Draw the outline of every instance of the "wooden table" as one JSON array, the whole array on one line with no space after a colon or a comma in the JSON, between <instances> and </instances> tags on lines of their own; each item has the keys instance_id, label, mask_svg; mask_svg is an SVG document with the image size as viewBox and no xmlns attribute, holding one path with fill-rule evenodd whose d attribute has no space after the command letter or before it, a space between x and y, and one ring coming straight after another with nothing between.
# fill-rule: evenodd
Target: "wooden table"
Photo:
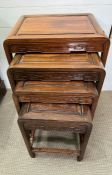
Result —
<instances>
[{"instance_id":1,"label":"wooden table","mask_svg":"<svg viewBox=\"0 0 112 175\"><path fill-rule=\"evenodd\" d=\"M35 157L35 153L40 152L72 154L76 155L78 160L82 160L86 148L93 124L92 121L99 97L105 76L105 69L104 67L106 63L110 42L108 38L97 22L92 14L72 14L68 15L28 15L21 17L9 35L4 42L4 47L8 62L9 62L8 75L12 90L14 102L18 113L18 123L29 153L31 157ZM80 148L76 150L54 148L38 147L34 147L34 140L37 140L35 133L37 129L41 131L45 130L50 131L54 130L59 131L70 131L79 135L80 142Z\"/></svg>"}]
</instances>

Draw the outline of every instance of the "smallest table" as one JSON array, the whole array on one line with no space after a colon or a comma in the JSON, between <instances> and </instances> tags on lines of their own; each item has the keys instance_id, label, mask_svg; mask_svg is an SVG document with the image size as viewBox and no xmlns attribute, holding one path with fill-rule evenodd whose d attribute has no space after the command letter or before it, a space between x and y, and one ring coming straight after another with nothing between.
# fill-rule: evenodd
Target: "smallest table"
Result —
<instances>
[{"instance_id":1,"label":"smallest table","mask_svg":"<svg viewBox=\"0 0 112 175\"><path fill-rule=\"evenodd\" d=\"M88 106L87 105L71 104L52 104L32 103L25 103L22 107L20 112L19 115L18 123L25 142L28 150L31 157L35 157L35 152L45 152L56 153L73 154L77 155L77 160L82 160L91 131L92 127L92 119L90 110ZM35 139L35 133L36 129L47 130L56 130L61 132L62 131L71 131L74 133L78 133L80 136L80 149L73 150L67 149L52 148L40 147L34 147L33 144Z\"/></svg>"}]
</instances>

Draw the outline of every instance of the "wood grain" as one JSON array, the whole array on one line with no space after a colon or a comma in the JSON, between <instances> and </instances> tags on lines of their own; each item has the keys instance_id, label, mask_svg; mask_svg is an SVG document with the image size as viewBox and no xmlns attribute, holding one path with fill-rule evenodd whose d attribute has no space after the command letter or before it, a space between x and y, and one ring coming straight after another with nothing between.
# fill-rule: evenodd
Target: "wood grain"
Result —
<instances>
[{"instance_id":1,"label":"wood grain","mask_svg":"<svg viewBox=\"0 0 112 175\"><path fill-rule=\"evenodd\" d=\"M91 124L92 119L90 110L88 106L87 105L65 104L51 104L33 103L27 103L23 105L19 115L20 115L20 119L19 120L24 122L24 126L27 128L38 128L48 130L52 129L57 130L73 130L77 132L79 132L81 129L81 125L82 127L83 132L85 127L85 126Z\"/></svg>"},{"instance_id":2,"label":"wood grain","mask_svg":"<svg viewBox=\"0 0 112 175\"><path fill-rule=\"evenodd\" d=\"M15 92L15 93L19 98L20 102L34 102L53 103L71 103L88 104L92 104L93 100L98 96L98 93L94 84L95 83L79 81L65 82L47 82L33 81L29 81L27 82L19 82L16 87Z\"/></svg>"},{"instance_id":3,"label":"wood grain","mask_svg":"<svg viewBox=\"0 0 112 175\"><path fill-rule=\"evenodd\" d=\"M19 81L23 80L24 81L32 80L33 81L37 80L38 81L66 81L76 80L93 81L98 81L100 78L101 74L105 74L104 68L100 58L96 53L79 53L75 54L22 54L17 54L14 58L9 67L8 72L8 76L12 76L14 80Z\"/></svg>"},{"instance_id":4,"label":"wood grain","mask_svg":"<svg viewBox=\"0 0 112 175\"><path fill-rule=\"evenodd\" d=\"M84 14L55 15L30 15L22 16L17 23L7 38L4 42L4 46L9 64L13 58L12 53L25 53L29 52L48 53L65 53L82 52L86 51L87 52L103 52L105 42L109 47L109 40L97 22L92 14L88 14ZM105 64L106 60L106 55L104 59L103 57L103 64ZM108 53L108 48L107 51Z\"/></svg>"},{"instance_id":5,"label":"wood grain","mask_svg":"<svg viewBox=\"0 0 112 175\"><path fill-rule=\"evenodd\" d=\"M85 14L53 15L26 15L21 17L9 35L4 42L4 46L7 58L10 65L7 73L9 78L13 93L13 97L16 108L19 115L18 122L19 126L28 150L31 157L35 157L35 152L46 152L70 154L75 153L77 156L77 160L82 161L92 128L92 121L105 76L105 72L104 68L108 53L110 42L109 40L97 22L92 14L84 13ZM79 134L80 142L80 150L64 150L33 147L33 143L35 136L35 129L44 130L71 131Z\"/></svg>"}]
</instances>

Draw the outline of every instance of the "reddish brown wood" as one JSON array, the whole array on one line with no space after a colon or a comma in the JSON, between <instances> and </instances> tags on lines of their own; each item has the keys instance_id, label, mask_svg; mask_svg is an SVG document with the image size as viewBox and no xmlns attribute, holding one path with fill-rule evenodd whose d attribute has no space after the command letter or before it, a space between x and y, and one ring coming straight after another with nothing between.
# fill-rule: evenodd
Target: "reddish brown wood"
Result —
<instances>
[{"instance_id":1,"label":"reddish brown wood","mask_svg":"<svg viewBox=\"0 0 112 175\"><path fill-rule=\"evenodd\" d=\"M78 81L64 82L48 82L32 81L22 82L20 81L17 85L15 91L15 93L19 99L20 102L34 102L53 103L71 103L88 104L92 104L92 103L95 97L96 99L98 95L98 93L94 84L95 83L89 82Z\"/></svg>"},{"instance_id":2,"label":"reddish brown wood","mask_svg":"<svg viewBox=\"0 0 112 175\"><path fill-rule=\"evenodd\" d=\"M81 160L83 157L89 136L91 130L92 124L92 118L90 110L87 105L63 104L42 104L36 103L38 104L33 103L29 104L26 103L22 108L19 115L20 115L18 122L20 129L22 133L30 155L31 155L31 157L35 156L31 154L38 152L48 152L55 153L74 154L74 153L78 156L78 160ZM81 150L74 150L62 149L64 150L49 148L34 148L31 146L30 139L30 133L28 137L27 135L27 129L32 130L38 129L51 130L57 130L61 131L63 130L72 131L76 133L83 133L84 137L85 137L84 142L83 144L81 141Z\"/></svg>"},{"instance_id":3,"label":"reddish brown wood","mask_svg":"<svg viewBox=\"0 0 112 175\"><path fill-rule=\"evenodd\" d=\"M96 21L92 14L72 14L68 15L64 15L28 15L21 17L7 38L4 42L4 47L7 59L10 64L7 72L13 93L14 102L19 116L18 123L26 145L31 157L35 157L35 152L45 152L71 154L77 154L77 160L82 161L92 128L92 121L99 97L105 76L105 72L104 67L106 63L110 42L106 35ZM65 149L61 150L57 148L42 148L32 147L35 139L35 133L36 129L43 130L72 131L71 132L79 134L80 142L80 150L71 150ZM101 52L101 57L99 56L99 52Z\"/></svg>"},{"instance_id":4,"label":"reddish brown wood","mask_svg":"<svg viewBox=\"0 0 112 175\"><path fill-rule=\"evenodd\" d=\"M80 154L77 158L78 161L81 161L83 159L86 147L91 133L92 128L92 124L89 124L86 128L86 132L82 134L81 132L80 135Z\"/></svg>"},{"instance_id":5,"label":"reddish brown wood","mask_svg":"<svg viewBox=\"0 0 112 175\"><path fill-rule=\"evenodd\" d=\"M93 69L91 68L98 69L103 69L103 67L101 59L98 55L97 53L76 53L74 54L17 54L14 58L10 65L10 68L20 69L24 68L25 69L35 69L35 68L39 71L44 71L42 70L50 71L54 70L63 71L73 71L76 69L81 68L86 69L84 68Z\"/></svg>"},{"instance_id":6,"label":"reddish brown wood","mask_svg":"<svg viewBox=\"0 0 112 175\"><path fill-rule=\"evenodd\" d=\"M35 155L32 151L32 147L30 141L30 135L28 131L29 130L25 130L23 124L20 120L18 120L18 124L21 131L21 133L25 142L26 146L30 156L33 158L35 157Z\"/></svg>"},{"instance_id":7,"label":"reddish brown wood","mask_svg":"<svg viewBox=\"0 0 112 175\"><path fill-rule=\"evenodd\" d=\"M38 152L54 153L65 154L70 155L74 155L79 156L80 154L80 150L74 150L66 149L52 148L46 148L42 147L40 148L34 148L33 147L32 152L36 153L35 152L39 153Z\"/></svg>"},{"instance_id":8,"label":"reddish brown wood","mask_svg":"<svg viewBox=\"0 0 112 175\"><path fill-rule=\"evenodd\" d=\"M80 51L80 52L84 51L89 52L102 52L102 60L104 64L105 64L108 51L109 41L105 34L97 22L92 14L75 14L65 15L60 15L27 15L20 18L20 19L15 26L4 43L4 46L6 53L9 64L10 63L13 57L12 58L12 53L24 53L28 52L49 53L70 53ZM107 49L104 48L106 47Z\"/></svg>"},{"instance_id":9,"label":"reddish brown wood","mask_svg":"<svg viewBox=\"0 0 112 175\"><path fill-rule=\"evenodd\" d=\"M97 89L99 93L101 89L105 75L105 71L103 65L99 56L95 53L79 53L75 54L26 54L20 55L22 54L17 54L14 59L11 63L8 72L9 79L11 83L12 88L15 94L15 88L17 81L23 80L25 82L29 80L42 81L64 81L83 80L87 82L87 81L97 81L96 86ZM48 92L43 95L39 92L36 96L36 94L32 95L32 91L34 92L34 88L32 89L32 86L35 87L34 84L30 85L30 92L28 93L26 88L25 87L29 87L27 86L22 87L21 95L17 94L17 91L16 93L19 98L20 103L21 102L58 102L63 103L68 102L84 104L91 104L92 102L92 108L91 106L93 117L96 107L97 102L99 97L92 99L90 93L89 95L89 91L87 91L86 96L87 97L81 96L81 91L85 88L80 88L80 92L79 97L75 95L75 96L69 94L69 97L65 94L61 95L61 94L56 95L56 92L51 94L50 97ZM23 83L24 85L28 83ZM24 88L24 93L23 95L23 90ZM68 87L66 88L64 89L68 89ZM77 94L77 90L76 93L74 94Z\"/></svg>"},{"instance_id":10,"label":"reddish brown wood","mask_svg":"<svg viewBox=\"0 0 112 175\"><path fill-rule=\"evenodd\" d=\"M17 96L13 94L12 93L12 97L17 111L19 114L21 107L21 105Z\"/></svg>"},{"instance_id":11,"label":"reddish brown wood","mask_svg":"<svg viewBox=\"0 0 112 175\"><path fill-rule=\"evenodd\" d=\"M13 90L14 90L15 82L14 80L19 81L23 80L24 81L29 81L27 80L36 81L71 81L76 80L93 81L97 81L99 80L101 76L105 77L105 73L103 65L100 58L97 54L90 53L90 54L85 53L81 54L77 53L79 54L32 54L16 55L13 61L12 61L8 70L8 74L11 85ZM100 89L100 85L96 88Z\"/></svg>"},{"instance_id":12,"label":"reddish brown wood","mask_svg":"<svg viewBox=\"0 0 112 175\"><path fill-rule=\"evenodd\" d=\"M88 105L70 104L54 104L34 103L25 103L22 107L19 115L21 120L27 119L28 120L37 120L37 123L42 120L45 121L43 120L50 122L48 121L64 122L68 122L68 118L72 125L74 124L71 122L91 122L91 114Z\"/></svg>"}]
</instances>

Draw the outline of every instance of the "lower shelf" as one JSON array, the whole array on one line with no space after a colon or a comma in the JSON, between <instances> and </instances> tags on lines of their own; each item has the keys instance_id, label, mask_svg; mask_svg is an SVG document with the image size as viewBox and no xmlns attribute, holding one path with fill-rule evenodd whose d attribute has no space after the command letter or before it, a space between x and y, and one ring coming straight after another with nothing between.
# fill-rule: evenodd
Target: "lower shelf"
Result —
<instances>
[{"instance_id":1,"label":"lower shelf","mask_svg":"<svg viewBox=\"0 0 112 175\"><path fill-rule=\"evenodd\" d=\"M42 153L46 152L47 153L59 153L69 155L79 155L80 151L80 146L79 142L80 142L79 134L74 134L74 132L69 132L49 131L35 130L35 133L30 134L30 142L32 146L32 152L37 153L42 152Z\"/></svg>"},{"instance_id":2,"label":"lower shelf","mask_svg":"<svg viewBox=\"0 0 112 175\"><path fill-rule=\"evenodd\" d=\"M52 148L46 148L43 147L39 148L34 148L33 147L32 152L37 153L35 152L39 153L37 152L42 152L45 153L43 152L48 153L56 153L70 155L74 155L79 156L80 154L80 150L74 150L66 149Z\"/></svg>"}]
</instances>

